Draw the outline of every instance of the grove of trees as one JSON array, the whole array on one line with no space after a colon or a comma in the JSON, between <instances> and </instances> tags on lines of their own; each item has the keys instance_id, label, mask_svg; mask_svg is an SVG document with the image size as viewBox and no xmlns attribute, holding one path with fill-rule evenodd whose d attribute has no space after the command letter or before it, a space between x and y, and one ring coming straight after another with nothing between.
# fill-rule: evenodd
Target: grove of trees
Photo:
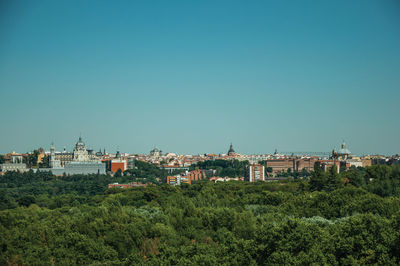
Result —
<instances>
[{"instance_id":1,"label":"grove of trees","mask_svg":"<svg viewBox=\"0 0 400 266\"><path fill-rule=\"evenodd\" d=\"M374 166L363 169L354 168L339 174L333 169L326 173L317 167L308 180L295 180L283 182L264 182L252 183L236 181L214 183L206 181L200 181L191 185L171 186L165 184L129 189L107 189L107 184L114 182L129 182L134 174L137 178L142 173L136 172L114 177L104 175L55 177L50 173L43 172L22 174L9 172L0 178L0 265L191 265L195 264L206 265L364 265L368 264L395 265L400 264L400 166ZM146 169L147 174L153 170Z\"/></svg>"}]
</instances>

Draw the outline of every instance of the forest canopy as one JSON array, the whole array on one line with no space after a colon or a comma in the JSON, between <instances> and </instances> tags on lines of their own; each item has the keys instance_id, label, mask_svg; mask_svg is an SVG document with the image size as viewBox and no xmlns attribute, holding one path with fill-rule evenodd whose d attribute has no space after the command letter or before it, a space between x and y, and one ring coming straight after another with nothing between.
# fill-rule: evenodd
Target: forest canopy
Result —
<instances>
[{"instance_id":1,"label":"forest canopy","mask_svg":"<svg viewBox=\"0 0 400 266\"><path fill-rule=\"evenodd\" d=\"M107 189L107 182L128 182L132 176L113 177L99 175L56 177L48 173L8 173L0 178L0 264L50 265L54 264L139 265L154 265L197 264L206 265L227 264L231 265L310 264L375 264L396 265L400 264L400 227L399 166L374 166L363 169L353 169L343 173L314 171L308 180L296 180L285 182L265 182L251 183L239 181L213 183L208 181L201 181L191 185L171 186L165 184L129 189Z\"/></svg>"}]
</instances>

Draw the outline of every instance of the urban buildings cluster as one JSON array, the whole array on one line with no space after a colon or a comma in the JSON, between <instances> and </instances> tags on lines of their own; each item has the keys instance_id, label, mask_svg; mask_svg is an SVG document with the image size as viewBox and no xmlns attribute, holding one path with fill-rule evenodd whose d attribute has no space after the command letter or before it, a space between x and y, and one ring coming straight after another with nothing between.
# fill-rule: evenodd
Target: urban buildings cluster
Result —
<instances>
[{"instance_id":1,"label":"urban buildings cluster","mask_svg":"<svg viewBox=\"0 0 400 266\"><path fill-rule=\"evenodd\" d=\"M250 161L246 167L244 176L238 176L233 179L251 182L273 180L285 173L307 171L313 171L315 163L319 162L325 171L336 165L337 171L349 169L351 167L365 167L374 164L399 164L400 159L399 155L390 156L376 155L357 156L351 153L344 141L339 150L334 149L331 153L326 153L318 155L302 154L280 154L276 149L273 154L247 155L237 153L231 144L226 154L213 154L181 155L174 153L164 153L155 146L148 154L129 154L118 151L114 154L106 152L104 148L95 153L92 149L88 149L80 136L72 152L55 150L55 146L52 144L49 151L40 148L36 154L37 165L28 167L29 159L34 154L30 153L21 154L13 152L3 155L4 161L0 166L0 174L9 171L18 171L23 172L31 170L38 171L50 171L56 175L91 174L114 174L119 171L123 172L129 169L135 169L135 161L141 161L154 164L170 173L165 182L172 185L190 184L194 181L208 179L215 182L232 180L232 177L216 176L214 169L189 171L190 166L209 160L229 160ZM110 184L110 187L127 187L138 186L136 182L128 184ZM43 164L46 159L49 164Z\"/></svg>"}]
</instances>

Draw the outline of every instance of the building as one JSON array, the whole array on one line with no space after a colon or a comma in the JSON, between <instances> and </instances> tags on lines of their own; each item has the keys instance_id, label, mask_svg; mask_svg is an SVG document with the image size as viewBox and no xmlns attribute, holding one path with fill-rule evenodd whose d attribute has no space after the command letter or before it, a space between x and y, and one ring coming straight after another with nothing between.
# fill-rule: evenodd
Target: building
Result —
<instances>
[{"instance_id":1,"label":"building","mask_svg":"<svg viewBox=\"0 0 400 266\"><path fill-rule=\"evenodd\" d=\"M89 161L89 155L84 143L81 137L79 137L79 139L75 146L73 153L73 161L78 162L85 162Z\"/></svg>"},{"instance_id":2,"label":"building","mask_svg":"<svg viewBox=\"0 0 400 266\"><path fill-rule=\"evenodd\" d=\"M135 167L135 159L133 158L129 158L127 162L127 169L134 169Z\"/></svg>"},{"instance_id":3,"label":"building","mask_svg":"<svg viewBox=\"0 0 400 266\"><path fill-rule=\"evenodd\" d=\"M254 182L261 181L265 181L265 168L263 165L257 164L251 164L246 167L245 176L245 181Z\"/></svg>"},{"instance_id":4,"label":"building","mask_svg":"<svg viewBox=\"0 0 400 266\"><path fill-rule=\"evenodd\" d=\"M346 160L350 157L351 153L350 150L348 150L345 142L343 141L341 145L341 149L337 152L338 159L341 160Z\"/></svg>"},{"instance_id":5,"label":"building","mask_svg":"<svg viewBox=\"0 0 400 266\"><path fill-rule=\"evenodd\" d=\"M362 167L364 167L371 166L372 164L372 160L368 158L363 158L361 159L362 163Z\"/></svg>"},{"instance_id":6,"label":"building","mask_svg":"<svg viewBox=\"0 0 400 266\"><path fill-rule=\"evenodd\" d=\"M190 184L193 182L191 181L196 181L201 180L206 177L205 173L202 171L198 169L196 170L190 171L190 172L186 170L186 171L174 176L167 176L167 184L174 185L180 185L183 183Z\"/></svg>"},{"instance_id":7,"label":"building","mask_svg":"<svg viewBox=\"0 0 400 266\"><path fill-rule=\"evenodd\" d=\"M275 174L281 172L287 172L290 168L290 171L301 171L304 169L308 171L312 171L314 168L315 163L319 159L314 157L305 158L289 157L291 158L272 159L266 160L266 165L264 165L268 168L272 168L272 174Z\"/></svg>"},{"instance_id":8,"label":"building","mask_svg":"<svg viewBox=\"0 0 400 266\"><path fill-rule=\"evenodd\" d=\"M189 169L189 167L183 167L176 165L171 166L169 165L163 165L159 168L165 170L169 173L171 174L172 173L175 171L179 170L180 171L188 171Z\"/></svg>"},{"instance_id":9,"label":"building","mask_svg":"<svg viewBox=\"0 0 400 266\"><path fill-rule=\"evenodd\" d=\"M162 151L160 150L156 147L154 147L154 149L150 151L150 156L154 158L157 158L162 156Z\"/></svg>"},{"instance_id":10,"label":"building","mask_svg":"<svg viewBox=\"0 0 400 266\"><path fill-rule=\"evenodd\" d=\"M243 178L235 177L237 178L221 177L212 177L208 180L215 183L220 182L235 181L243 181Z\"/></svg>"},{"instance_id":11,"label":"building","mask_svg":"<svg viewBox=\"0 0 400 266\"><path fill-rule=\"evenodd\" d=\"M111 170L114 174L115 173L120 169L123 172L127 170L127 162L126 160L118 159L113 159L115 160L111 160Z\"/></svg>"},{"instance_id":12,"label":"building","mask_svg":"<svg viewBox=\"0 0 400 266\"><path fill-rule=\"evenodd\" d=\"M74 150L72 154L72 161L66 162L62 166L61 160L57 158L53 143L51 147L50 160L50 168L41 168L40 171L51 171L55 175L61 175L68 174L66 175L81 174L106 174L106 165L98 160L94 154L90 154L87 150L83 141L81 136L75 146Z\"/></svg>"},{"instance_id":13,"label":"building","mask_svg":"<svg viewBox=\"0 0 400 266\"><path fill-rule=\"evenodd\" d=\"M2 172L12 171L25 172L29 170L26 165L23 161L23 156L24 155L13 152L8 156L6 156L10 158L9 161L0 165L0 168Z\"/></svg>"},{"instance_id":14,"label":"building","mask_svg":"<svg viewBox=\"0 0 400 266\"><path fill-rule=\"evenodd\" d=\"M361 159L357 159L353 158L352 159L348 159L346 160L346 164L350 167L354 166L355 167L363 167L363 163Z\"/></svg>"},{"instance_id":15,"label":"building","mask_svg":"<svg viewBox=\"0 0 400 266\"><path fill-rule=\"evenodd\" d=\"M180 185L180 179L178 179L178 176L167 176L167 184L174 185Z\"/></svg>"},{"instance_id":16,"label":"building","mask_svg":"<svg viewBox=\"0 0 400 266\"><path fill-rule=\"evenodd\" d=\"M65 148L64 149L62 152L55 152L54 157L54 159L60 161L60 164L62 168L65 164L66 164L73 161L73 153L71 152L67 152Z\"/></svg>"},{"instance_id":17,"label":"building","mask_svg":"<svg viewBox=\"0 0 400 266\"><path fill-rule=\"evenodd\" d=\"M341 164L341 162L336 160L319 160L321 167L325 172L329 171L330 168L334 166L336 166L336 170L338 174L339 173Z\"/></svg>"},{"instance_id":18,"label":"building","mask_svg":"<svg viewBox=\"0 0 400 266\"><path fill-rule=\"evenodd\" d=\"M124 184L117 184L119 183L108 184L108 188L110 189L111 188L123 188L123 189L135 187L146 187L150 184L152 183L142 184L144 183L130 182L132 183Z\"/></svg>"},{"instance_id":19,"label":"building","mask_svg":"<svg viewBox=\"0 0 400 266\"><path fill-rule=\"evenodd\" d=\"M56 160L55 151L54 143L51 144L50 155L50 159L49 164L50 168L54 168L52 169L58 168L56 169L62 168L61 163L61 161L57 159Z\"/></svg>"},{"instance_id":20,"label":"building","mask_svg":"<svg viewBox=\"0 0 400 266\"><path fill-rule=\"evenodd\" d=\"M236 154L235 149L234 151L233 146L231 142L230 147L227 153L228 156L235 156Z\"/></svg>"},{"instance_id":21,"label":"building","mask_svg":"<svg viewBox=\"0 0 400 266\"><path fill-rule=\"evenodd\" d=\"M199 170L194 170L190 172L186 171L178 175L172 176L167 176L167 184L174 185L181 185L182 183L191 184L192 181L195 180L201 180L203 177L203 173Z\"/></svg>"},{"instance_id":22,"label":"building","mask_svg":"<svg viewBox=\"0 0 400 266\"><path fill-rule=\"evenodd\" d=\"M197 170L190 171L186 176L188 176L192 182L193 180L195 181L204 179L203 178L203 172L201 170L197 169Z\"/></svg>"},{"instance_id":23,"label":"building","mask_svg":"<svg viewBox=\"0 0 400 266\"><path fill-rule=\"evenodd\" d=\"M65 165L65 167L60 169L52 169L53 174L57 175L68 174L66 175L81 174L106 174L105 165L104 163L98 162L90 162L92 161L84 162L74 162L74 161Z\"/></svg>"},{"instance_id":24,"label":"building","mask_svg":"<svg viewBox=\"0 0 400 266\"><path fill-rule=\"evenodd\" d=\"M179 183L181 184L185 183L190 185L191 184L191 180L189 176L185 175L178 175Z\"/></svg>"}]
</instances>

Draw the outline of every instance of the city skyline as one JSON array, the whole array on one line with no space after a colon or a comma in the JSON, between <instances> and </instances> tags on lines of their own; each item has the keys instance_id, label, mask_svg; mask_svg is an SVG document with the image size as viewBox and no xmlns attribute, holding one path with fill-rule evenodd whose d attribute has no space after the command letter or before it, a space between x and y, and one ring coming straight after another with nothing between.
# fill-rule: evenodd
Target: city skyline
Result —
<instances>
[{"instance_id":1,"label":"city skyline","mask_svg":"<svg viewBox=\"0 0 400 266\"><path fill-rule=\"evenodd\" d=\"M400 108L397 102L400 96L400 40L399 19L400 5L394 1L359 1L325 2L305 1L290 4L278 1L256 1L251 4L240 1L205 1L198 3L180 1L156 2L123 1L116 3L105 1L69 2L37 1L4 1L0 6L0 34L3 38L0 44L0 96L2 103L0 153L25 152L42 147L48 150L52 140L60 151L65 145L70 151L80 133L94 151L103 148L114 153L117 148L130 153L148 153L155 145L164 151L186 154L223 153L231 141L237 151L244 154L272 153L276 147L280 151L330 151L345 140L353 154L396 154L400 151L398 115Z\"/></svg>"},{"instance_id":2,"label":"city skyline","mask_svg":"<svg viewBox=\"0 0 400 266\"><path fill-rule=\"evenodd\" d=\"M147 154L151 153L153 149L157 149L164 154L169 153L173 153L183 155L190 155L213 154L229 154L230 149L233 148L235 149L237 154L250 155L256 155L269 154L271 155L275 153L286 155L294 154L295 155L308 155L312 156L316 155L323 156L330 156L333 150L337 151L345 144L348 148L346 140L344 140L338 145L329 150L287 150L279 150L276 146L273 151L257 152L259 153L254 152L250 153L237 151L236 146L231 142L225 147L226 149L225 151L213 152L214 151L205 152L183 153L171 150L163 150L162 146L154 145L146 151L140 152L135 152L127 151L122 147L118 147L115 149L107 149L105 146L96 148L89 144L86 144L86 140L80 134L77 142L83 142L86 146L86 147L94 152L106 152L112 154L116 154L117 152L121 152L129 154ZM44 145L45 146L36 147L32 150L23 152L14 150L6 152L8 153L13 152L20 153L31 152L35 149L43 148L45 152L50 152L54 146L56 152L62 152L64 151L69 152L73 150L76 145L76 140L72 145L61 145L57 146L53 140L48 147ZM398 153L394 154L374 153L365 153L349 152L353 155L398 155Z\"/></svg>"}]
</instances>

